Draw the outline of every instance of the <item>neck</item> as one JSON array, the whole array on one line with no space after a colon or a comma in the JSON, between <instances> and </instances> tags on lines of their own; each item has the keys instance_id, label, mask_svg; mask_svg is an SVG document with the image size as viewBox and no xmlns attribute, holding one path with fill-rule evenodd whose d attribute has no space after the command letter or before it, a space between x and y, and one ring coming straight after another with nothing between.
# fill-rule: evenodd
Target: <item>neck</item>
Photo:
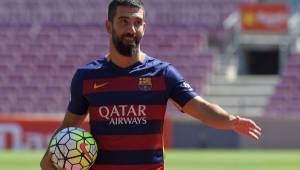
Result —
<instances>
[{"instance_id":1,"label":"neck","mask_svg":"<svg viewBox=\"0 0 300 170\"><path fill-rule=\"evenodd\" d=\"M145 55L139 48L137 54L133 56L129 57L125 56L123 56L120 54L114 49L113 50L111 49L107 56L108 60L110 60L116 65L121 68L126 68L134 64L139 61L142 63L145 57Z\"/></svg>"}]
</instances>

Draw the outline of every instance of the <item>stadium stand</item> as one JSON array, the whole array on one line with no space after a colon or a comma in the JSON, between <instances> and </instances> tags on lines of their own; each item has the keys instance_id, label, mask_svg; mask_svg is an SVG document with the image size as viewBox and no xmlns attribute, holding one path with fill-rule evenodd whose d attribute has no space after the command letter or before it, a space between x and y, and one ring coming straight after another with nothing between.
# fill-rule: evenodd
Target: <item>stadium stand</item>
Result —
<instances>
[{"instance_id":1,"label":"stadium stand","mask_svg":"<svg viewBox=\"0 0 300 170\"><path fill-rule=\"evenodd\" d=\"M3 82L0 87L2 94L3 105L1 105L1 112L58 112L63 110L67 103L68 99L68 85L73 73L77 67L94 59L101 55L105 54L107 47L107 35L101 30L96 27L67 27L63 26L59 27L43 27L36 31L31 31L31 29L26 27L1 27L1 37L5 37L1 47L1 51L0 56L4 62L0 67L2 71L1 78ZM145 37L143 44L150 55L152 50L154 56L165 56L161 58L175 64L192 83L195 89L201 90L201 81L205 82L206 76L212 68L212 53L205 53L201 51L205 48L205 35L197 33L192 34L188 31L178 29L174 31L158 29ZM174 51L174 49L180 49L180 51ZM199 48L201 45L203 49ZM196 72L200 74L193 74Z\"/></svg>"},{"instance_id":2,"label":"stadium stand","mask_svg":"<svg viewBox=\"0 0 300 170\"><path fill-rule=\"evenodd\" d=\"M103 39L100 30L92 27L44 27L36 30L31 27L10 26L8 27L0 27L0 33L2 40L0 56L3 62L2 69L0 90L3 98L8 99L1 102L1 113L14 112L53 112L64 111L68 100L68 87L73 73L77 67L97 57L104 48L101 39Z\"/></svg>"},{"instance_id":3,"label":"stadium stand","mask_svg":"<svg viewBox=\"0 0 300 170\"><path fill-rule=\"evenodd\" d=\"M1 73L0 78L0 88L1 98L0 113L35 112L64 112L68 99L68 89L71 78L76 68L106 53L107 45L107 35L102 27L106 16L106 7L109 1L97 0L82 1L78 0L2 0L0 4L0 35L1 39L0 48L0 57L2 61L0 68ZM208 42L214 36L221 40L224 35L222 24L224 19L237 8L238 4L246 2L256 2L256 0L193 0L181 1L177 0L163 1L144 1L148 11L146 15L148 22L148 28L142 44L145 51L149 54L170 62L177 67L196 90L201 93L213 68L214 60L216 53L211 51L208 46Z\"/></svg>"},{"instance_id":4,"label":"stadium stand","mask_svg":"<svg viewBox=\"0 0 300 170\"><path fill-rule=\"evenodd\" d=\"M300 53L292 53L289 58L287 66L284 69L281 75L281 78L279 83L276 87L275 93L271 96L269 102L266 106L265 111L265 115L263 116L278 117L299 117L300 108L299 104L300 100L300 74L299 76L300 68Z\"/></svg>"}]
</instances>

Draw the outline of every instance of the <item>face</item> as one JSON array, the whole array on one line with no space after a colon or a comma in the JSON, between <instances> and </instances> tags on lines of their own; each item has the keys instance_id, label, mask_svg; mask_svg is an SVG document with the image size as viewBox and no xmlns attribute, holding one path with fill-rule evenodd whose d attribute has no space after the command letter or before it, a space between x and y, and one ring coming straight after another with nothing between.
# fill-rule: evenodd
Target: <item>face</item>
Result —
<instances>
[{"instance_id":1,"label":"face","mask_svg":"<svg viewBox=\"0 0 300 170\"><path fill-rule=\"evenodd\" d=\"M144 18L144 10L142 9L135 8L124 6L119 6L116 11L116 15L113 20L113 22L111 26L112 42L116 49L122 56L131 57L137 54L139 49L140 42L144 34L145 25Z\"/></svg>"}]
</instances>

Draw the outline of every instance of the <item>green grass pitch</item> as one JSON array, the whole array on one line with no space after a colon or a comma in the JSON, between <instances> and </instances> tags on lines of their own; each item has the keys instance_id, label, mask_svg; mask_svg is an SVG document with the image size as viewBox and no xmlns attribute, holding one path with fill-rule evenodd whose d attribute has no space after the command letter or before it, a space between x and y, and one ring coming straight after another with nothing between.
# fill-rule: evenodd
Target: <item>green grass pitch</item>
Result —
<instances>
[{"instance_id":1,"label":"green grass pitch","mask_svg":"<svg viewBox=\"0 0 300 170\"><path fill-rule=\"evenodd\" d=\"M300 150L205 150L191 149L189 150L168 150L165 155L165 160L166 170L299 170L300 166ZM21 151L17 152L5 151L0 151L0 169L11 170L39 170L39 161L43 153L42 151Z\"/></svg>"}]
</instances>

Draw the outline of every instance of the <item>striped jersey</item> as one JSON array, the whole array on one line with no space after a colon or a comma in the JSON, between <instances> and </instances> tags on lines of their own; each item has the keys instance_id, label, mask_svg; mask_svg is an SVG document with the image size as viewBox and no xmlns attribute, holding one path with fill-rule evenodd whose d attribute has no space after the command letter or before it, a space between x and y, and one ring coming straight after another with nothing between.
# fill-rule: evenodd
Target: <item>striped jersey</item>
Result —
<instances>
[{"instance_id":1,"label":"striped jersey","mask_svg":"<svg viewBox=\"0 0 300 170\"><path fill-rule=\"evenodd\" d=\"M163 126L167 102L170 98L182 107L191 99L197 95L194 91L178 72L171 64L167 63L146 55L143 62L138 62L127 68L121 68L105 58L96 60L78 69L73 78L71 85L71 99L68 107L68 111L75 114L82 115L89 112L91 132L95 138L99 149L98 156L95 163L92 168L94 170L164 170L163 149Z\"/></svg>"}]
</instances>

